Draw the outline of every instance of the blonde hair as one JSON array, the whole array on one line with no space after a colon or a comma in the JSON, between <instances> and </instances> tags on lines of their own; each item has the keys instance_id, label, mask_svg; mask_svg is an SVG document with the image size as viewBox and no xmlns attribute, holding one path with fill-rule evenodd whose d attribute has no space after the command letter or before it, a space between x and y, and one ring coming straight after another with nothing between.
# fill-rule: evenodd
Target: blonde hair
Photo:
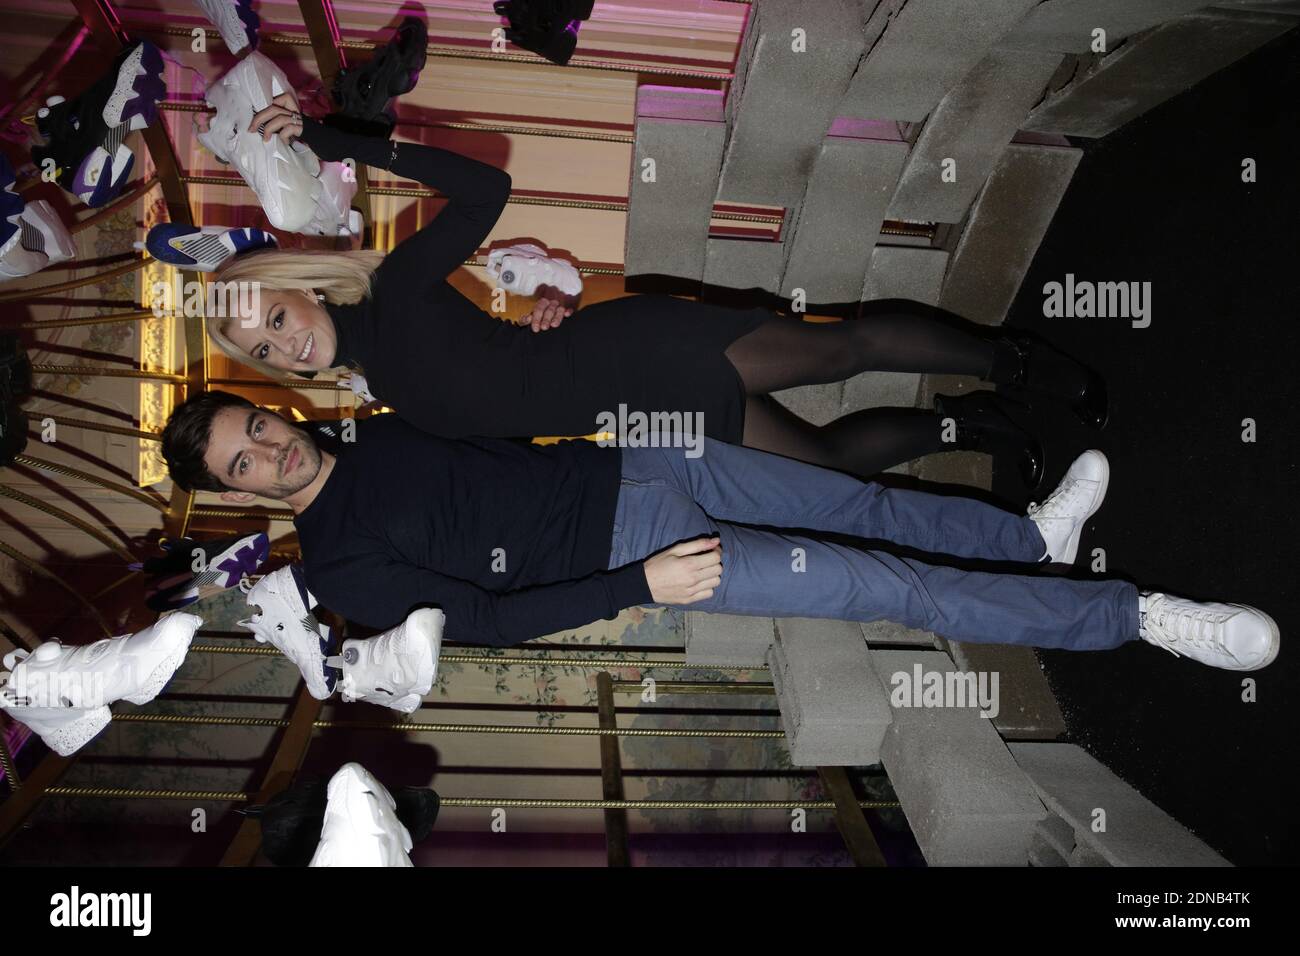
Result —
<instances>
[{"instance_id":1,"label":"blonde hair","mask_svg":"<svg viewBox=\"0 0 1300 956\"><path fill-rule=\"evenodd\" d=\"M279 250L274 249L248 253L233 257L214 274L214 282L231 283L259 283L263 292L301 291L322 294L327 303L338 305L356 304L370 294L373 273L382 261L384 253L371 250L338 252L307 250ZM294 375L253 357L232 342L226 332L235 317L227 315L208 315L205 323L210 339L228 356L273 378L285 379Z\"/></svg>"}]
</instances>

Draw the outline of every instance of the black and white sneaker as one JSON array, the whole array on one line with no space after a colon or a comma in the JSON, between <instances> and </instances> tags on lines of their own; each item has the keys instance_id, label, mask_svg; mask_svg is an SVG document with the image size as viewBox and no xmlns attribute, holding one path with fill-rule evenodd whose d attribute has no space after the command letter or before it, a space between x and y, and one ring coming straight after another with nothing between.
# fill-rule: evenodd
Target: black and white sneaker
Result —
<instances>
[{"instance_id":1,"label":"black and white sneaker","mask_svg":"<svg viewBox=\"0 0 1300 956\"><path fill-rule=\"evenodd\" d=\"M56 169L55 179L62 187L92 207L103 206L124 188L133 166L133 153L124 144L130 132L150 126L157 118L157 104L167 94L162 75L164 65L160 50L149 41L139 41L121 52L107 74L79 96L69 100L53 95L37 113L36 125L47 144L33 147L32 160L43 170L52 159Z\"/></svg>"}]
</instances>

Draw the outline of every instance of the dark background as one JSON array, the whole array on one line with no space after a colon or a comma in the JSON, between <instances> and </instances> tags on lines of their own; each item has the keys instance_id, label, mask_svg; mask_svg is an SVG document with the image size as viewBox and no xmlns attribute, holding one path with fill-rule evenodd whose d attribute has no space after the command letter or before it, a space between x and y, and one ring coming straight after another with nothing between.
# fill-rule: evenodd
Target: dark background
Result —
<instances>
[{"instance_id":1,"label":"dark background","mask_svg":"<svg viewBox=\"0 0 1300 956\"><path fill-rule=\"evenodd\" d=\"M1299 657L1289 645L1300 622L1293 545L1300 536L1296 356L1300 343L1300 244L1297 240L1300 103L1300 31L1293 31L1100 141L1077 141L1086 153L1006 321L1039 332L1104 373L1111 389L1111 420L1100 436L1066 421L1055 423L1048 440L1049 482L1085 447L1101 447L1113 466L1108 498L1081 543L1081 565L1095 547L1105 548L1110 573L1183 597L1251 604L1272 615L1285 637L1274 665L1257 673L1257 703L1242 703L1242 674L1208 668L1144 643L1105 653L1038 652L1076 741L1235 864L1294 864L1300 857L1292 798L1298 760L1294 695ZM1043 283L1064 280L1068 271L1078 280L1152 282L1152 325L1140 330L1123 318L1043 318ZM1255 158L1257 183L1242 183L1242 159ZM1256 443L1241 441L1245 417L1256 421ZM1014 497L1014 477L999 478L994 491Z\"/></svg>"}]
</instances>

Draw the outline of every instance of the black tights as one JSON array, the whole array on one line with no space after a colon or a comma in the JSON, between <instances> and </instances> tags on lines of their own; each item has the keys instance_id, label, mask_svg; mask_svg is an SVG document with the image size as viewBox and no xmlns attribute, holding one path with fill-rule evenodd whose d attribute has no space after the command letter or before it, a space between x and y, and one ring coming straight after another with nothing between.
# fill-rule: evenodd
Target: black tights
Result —
<instances>
[{"instance_id":1,"label":"black tights","mask_svg":"<svg viewBox=\"0 0 1300 956\"><path fill-rule=\"evenodd\" d=\"M744 381L747 394L744 445L868 478L893 466L931 453L954 449L942 440L941 418L931 410L912 408L874 408L851 413L820 427L805 421L771 398L769 393L783 389L843 381L865 371L965 374L987 379L992 369L995 345L972 325L943 310L905 299L870 303L864 317L837 322L809 322L778 315L732 343L725 353Z\"/></svg>"}]
</instances>

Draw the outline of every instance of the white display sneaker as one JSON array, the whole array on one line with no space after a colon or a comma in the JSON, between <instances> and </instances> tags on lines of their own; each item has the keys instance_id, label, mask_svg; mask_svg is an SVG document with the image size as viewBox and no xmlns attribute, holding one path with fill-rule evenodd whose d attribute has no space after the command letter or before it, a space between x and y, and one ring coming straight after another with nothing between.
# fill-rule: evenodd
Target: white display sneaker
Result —
<instances>
[{"instance_id":1,"label":"white display sneaker","mask_svg":"<svg viewBox=\"0 0 1300 956\"><path fill-rule=\"evenodd\" d=\"M1218 668L1242 671L1258 670L1267 666L1276 658L1280 647L1280 631L1275 621L1265 613L1247 605L1193 601L1160 593L1143 592L1139 598L1139 632L1142 639L1171 652Z\"/></svg>"},{"instance_id":2,"label":"white display sneaker","mask_svg":"<svg viewBox=\"0 0 1300 956\"><path fill-rule=\"evenodd\" d=\"M35 200L26 203L16 222L17 230L0 251L0 281L29 275L47 267L76 257L75 244L67 228L47 201Z\"/></svg>"},{"instance_id":3,"label":"white display sneaker","mask_svg":"<svg viewBox=\"0 0 1300 956\"><path fill-rule=\"evenodd\" d=\"M318 178L322 163L304 143L285 144L277 135L264 142L260 133L248 129L254 114L269 105L275 96L292 90L286 75L262 53L254 51L208 88L205 100L218 111L210 118L208 130L197 133L198 140L221 160L235 168L253 189L273 226L286 231L302 232L317 214L317 202L324 187Z\"/></svg>"},{"instance_id":4,"label":"white display sneaker","mask_svg":"<svg viewBox=\"0 0 1300 956\"><path fill-rule=\"evenodd\" d=\"M218 30L230 53L237 54L248 47L256 45L261 18L252 10L251 0L195 0L209 20Z\"/></svg>"},{"instance_id":5,"label":"white display sneaker","mask_svg":"<svg viewBox=\"0 0 1300 956\"><path fill-rule=\"evenodd\" d=\"M313 867L414 867L408 853L414 845L409 833L396 814L394 798L376 778L357 762L344 764L333 776L327 786L327 801L320 843L308 866Z\"/></svg>"},{"instance_id":6,"label":"white display sneaker","mask_svg":"<svg viewBox=\"0 0 1300 956\"><path fill-rule=\"evenodd\" d=\"M357 190L356 176L344 162L323 162L320 167L318 181L321 187L317 196L315 212L308 224L300 231L310 235L360 237L364 230L364 223L360 213L350 207Z\"/></svg>"},{"instance_id":7,"label":"white display sneaker","mask_svg":"<svg viewBox=\"0 0 1300 956\"><path fill-rule=\"evenodd\" d=\"M1083 528L1087 520L1098 511L1104 500L1109 480L1109 465L1106 457L1100 450L1087 450L1073 462L1059 485L1041 504L1030 504L1027 514L1037 526L1046 546L1046 558L1052 563L1071 564L1075 561Z\"/></svg>"},{"instance_id":8,"label":"white display sneaker","mask_svg":"<svg viewBox=\"0 0 1300 956\"><path fill-rule=\"evenodd\" d=\"M287 565L264 576L247 590L246 604L260 608L260 613L237 623L253 631L257 642L272 644L289 658L300 670L310 693L316 699L325 700L334 693L337 676L326 661L330 638L330 628L318 622L310 610L316 603L301 577L301 570L295 565Z\"/></svg>"},{"instance_id":9,"label":"white display sneaker","mask_svg":"<svg viewBox=\"0 0 1300 956\"><path fill-rule=\"evenodd\" d=\"M554 288L568 296L575 297L581 293L583 286L581 278L575 267L566 260L550 258L542 248L532 244L518 244L513 246L493 250L489 253L486 266L488 274L505 290L516 294L533 295L539 286L544 285Z\"/></svg>"},{"instance_id":10,"label":"white display sneaker","mask_svg":"<svg viewBox=\"0 0 1300 956\"><path fill-rule=\"evenodd\" d=\"M68 647L55 640L44 642L33 651L14 650L2 660L9 672L0 693L0 708L32 729L60 756L69 756L100 732L112 720L109 705L121 699L141 705L153 700L179 667L202 620L196 615L178 612L161 617L156 623L136 633L101 640L89 645Z\"/></svg>"},{"instance_id":11,"label":"white display sneaker","mask_svg":"<svg viewBox=\"0 0 1300 956\"><path fill-rule=\"evenodd\" d=\"M366 701L406 713L416 710L436 679L445 615L438 609L418 609L411 612L402 624L384 633L371 638L344 640L340 657L330 658L328 662L342 671L339 689L345 702Z\"/></svg>"}]
</instances>

